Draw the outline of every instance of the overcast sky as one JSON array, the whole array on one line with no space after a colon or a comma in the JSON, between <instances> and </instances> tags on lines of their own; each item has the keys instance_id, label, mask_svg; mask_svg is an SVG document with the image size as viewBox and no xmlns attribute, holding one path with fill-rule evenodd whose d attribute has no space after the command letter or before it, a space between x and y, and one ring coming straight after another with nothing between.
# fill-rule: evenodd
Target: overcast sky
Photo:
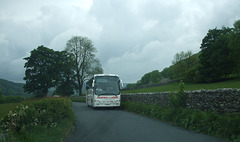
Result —
<instances>
[{"instance_id":1,"label":"overcast sky","mask_svg":"<svg viewBox=\"0 0 240 142\"><path fill-rule=\"evenodd\" d=\"M16 82L23 82L25 71L23 58L30 56L30 51L41 45L59 51L64 50L67 40L76 35L81 36L85 36L91 39L98 51L97 56L99 58L105 73L112 73L119 74L123 81L127 83L135 82L140 79L146 73L155 70L162 71L165 67L169 67L172 63L175 54L181 51L186 51L191 50L194 54L200 51L200 45L202 40L209 30L216 27L220 28L223 26L232 27L233 23L240 18L240 0L0 0L0 78Z\"/></svg>"}]
</instances>

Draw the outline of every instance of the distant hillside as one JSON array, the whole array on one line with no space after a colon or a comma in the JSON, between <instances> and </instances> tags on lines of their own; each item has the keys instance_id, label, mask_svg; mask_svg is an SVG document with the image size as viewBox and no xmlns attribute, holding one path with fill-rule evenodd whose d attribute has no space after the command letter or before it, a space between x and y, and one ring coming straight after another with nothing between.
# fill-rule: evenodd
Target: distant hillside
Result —
<instances>
[{"instance_id":1,"label":"distant hillside","mask_svg":"<svg viewBox=\"0 0 240 142\"><path fill-rule=\"evenodd\" d=\"M24 88L23 90L24 83L16 83L2 79L0 79L0 91L2 95L6 95L7 96L11 95L20 96L24 96L28 94L24 93Z\"/></svg>"}]
</instances>

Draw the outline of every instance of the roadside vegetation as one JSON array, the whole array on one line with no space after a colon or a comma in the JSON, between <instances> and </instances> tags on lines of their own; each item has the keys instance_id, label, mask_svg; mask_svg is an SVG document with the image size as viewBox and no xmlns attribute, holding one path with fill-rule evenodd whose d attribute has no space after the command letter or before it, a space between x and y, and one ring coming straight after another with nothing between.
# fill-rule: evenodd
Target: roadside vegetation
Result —
<instances>
[{"instance_id":1,"label":"roadside vegetation","mask_svg":"<svg viewBox=\"0 0 240 142\"><path fill-rule=\"evenodd\" d=\"M122 102L121 106L125 110L143 115L156 119L167 122L176 126L177 126L198 132L218 137L227 140L235 142L240 142L240 113L233 113L217 114L213 112L190 109L186 108L185 103L186 105L186 97L184 91L185 86L183 82L180 82L177 92L170 95L170 107L166 107L160 106L156 104L150 104L150 105L142 103L136 102Z\"/></svg>"},{"instance_id":2,"label":"roadside vegetation","mask_svg":"<svg viewBox=\"0 0 240 142\"><path fill-rule=\"evenodd\" d=\"M57 142L64 141L64 138L72 131L75 122L75 118L74 113L72 109L72 103L70 99L64 98L46 98L42 99L35 99L27 100L21 103L15 104L7 104L9 105L4 104L0 105L4 109L10 112L1 115L1 124L0 122L2 136L0 140L9 142L13 141L26 142L39 142L48 141ZM10 105L13 109L6 108Z\"/></svg>"},{"instance_id":3,"label":"roadside vegetation","mask_svg":"<svg viewBox=\"0 0 240 142\"><path fill-rule=\"evenodd\" d=\"M7 115L9 111L13 109L21 102L25 100L25 98L24 97L16 96L6 96L2 95L1 90L0 92L0 111L1 109L0 114L0 120Z\"/></svg>"},{"instance_id":4,"label":"roadside vegetation","mask_svg":"<svg viewBox=\"0 0 240 142\"><path fill-rule=\"evenodd\" d=\"M84 96L75 96L71 97L72 102L84 102L85 104L86 100L86 97Z\"/></svg>"},{"instance_id":5,"label":"roadside vegetation","mask_svg":"<svg viewBox=\"0 0 240 142\"><path fill-rule=\"evenodd\" d=\"M0 119L6 116L7 116L8 113L16 107L19 103L7 103L5 104L0 104L0 111L1 109L0 114Z\"/></svg>"},{"instance_id":6,"label":"roadside vegetation","mask_svg":"<svg viewBox=\"0 0 240 142\"><path fill-rule=\"evenodd\" d=\"M121 107L125 110L143 115L152 118L161 120L180 127L210 135L214 136L234 142L240 142L240 133L239 135L240 129L240 113L224 114L223 115L210 112L206 112L198 110L194 110L185 108L163 107L159 106L155 104L147 105L147 104L132 102L124 102Z\"/></svg>"}]
</instances>

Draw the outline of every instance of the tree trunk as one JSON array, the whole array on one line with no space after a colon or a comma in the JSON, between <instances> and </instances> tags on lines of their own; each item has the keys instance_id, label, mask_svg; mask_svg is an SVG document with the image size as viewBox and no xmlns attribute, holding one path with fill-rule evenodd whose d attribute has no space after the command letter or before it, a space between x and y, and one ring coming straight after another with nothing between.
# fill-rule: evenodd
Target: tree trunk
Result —
<instances>
[{"instance_id":1,"label":"tree trunk","mask_svg":"<svg viewBox=\"0 0 240 142\"><path fill-rule=\"evenodd\" d=\"M78 72L77 74L78 87L79 95L80 97L82 94L82 86L81 88L82 84L81 86L80 76Z\"/></svg>"},{"instance_id":2,"label":"tree trunk","mask_svg":"<svg viewBox=\"0 0 240 142\"><path fill-rule=\"evenodd\" d=\"M79 86L79 96L82 96L82 88L83 84L81 83Z\"/></svg>"}]
</instances>

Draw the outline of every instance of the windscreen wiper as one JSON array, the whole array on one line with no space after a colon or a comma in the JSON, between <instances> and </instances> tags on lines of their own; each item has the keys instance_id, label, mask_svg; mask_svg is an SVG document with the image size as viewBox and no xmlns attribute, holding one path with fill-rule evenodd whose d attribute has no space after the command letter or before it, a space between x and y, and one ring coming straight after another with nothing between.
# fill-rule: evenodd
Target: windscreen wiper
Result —
<instances>
[{"instance_id":1,"label":"windscreen wiper","mask_svg":"<svg viewBox=\"0 0 240 142\"><path fill-rule=\"evenodd\" d=\"M104 95L106 94L97 94L99 96Z\"/></svg>"},{"instance_id":2,"label":"windscreen wiper","mask_svg":"<svg viewBox=\"0 0 240 142\"><path fill-rule=\"evenodd\" d=\"M100 94L97 96L106 95L113 95L117 96L117 94L113 93L102 93L104 94Z\"/></svg>"}]
</instances>

